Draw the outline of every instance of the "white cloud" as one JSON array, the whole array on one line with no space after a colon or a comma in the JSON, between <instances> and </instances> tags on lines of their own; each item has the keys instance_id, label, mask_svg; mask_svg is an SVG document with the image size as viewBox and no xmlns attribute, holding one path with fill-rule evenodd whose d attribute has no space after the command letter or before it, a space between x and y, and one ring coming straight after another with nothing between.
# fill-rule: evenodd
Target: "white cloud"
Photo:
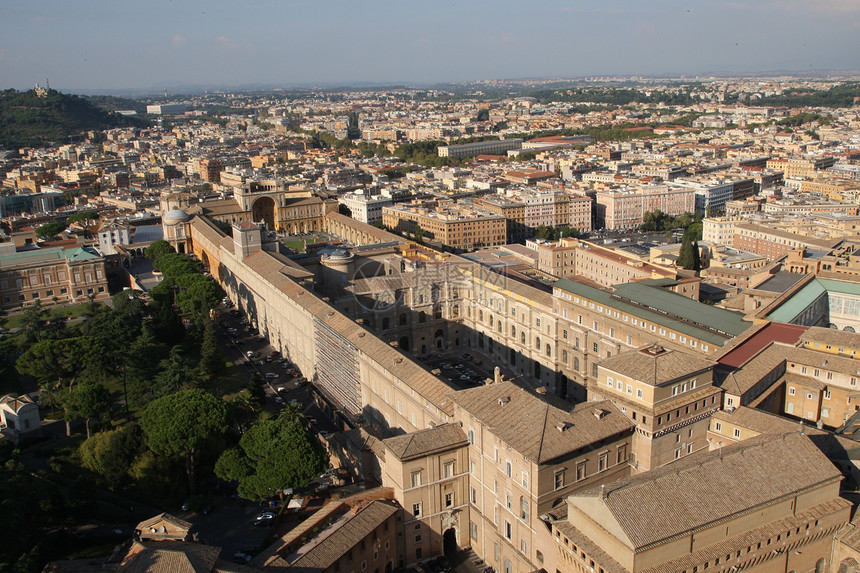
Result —
<instances>
[{"instance_id":1,"label":"white cloud","mask_svg":"<svg viewBox=\"0 0 860 573\"><path fill-rule=\"evenodd\" d=\"M246 53L254 51L253 45L247 40L243 38L241 39L234 39L221 34L216 39L217 46L225 51L239 53L239 52Z\"/></svg>"}]
</instances>

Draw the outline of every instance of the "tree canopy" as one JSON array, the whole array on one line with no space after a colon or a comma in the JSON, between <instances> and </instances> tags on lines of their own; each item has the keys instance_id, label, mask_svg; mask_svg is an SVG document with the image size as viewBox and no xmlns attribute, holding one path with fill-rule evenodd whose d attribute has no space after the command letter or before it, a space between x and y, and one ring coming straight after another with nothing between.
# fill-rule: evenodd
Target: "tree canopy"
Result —
<instances>
[{"instance_id":1,"label":"tree canopy","mask_svg":"<svg viewBox=\"0 0 860 573\"><path fill-rule=\"evenodd\" d=\"M242 437L238 447L227 450L222 454L215 466L216 475L224 479L239 482L238 490L243 497L254 500L262 500L272 497L277 491L289 488L303 487L323 470L326 464L326 455L320 444L307 431L300 419L284 416L277 419L262 421L252 426Z\"/></svg>"},{"instance_id":2,"label":"tree canopy","mask_svg":"<svg viewBox=\"0 0 860 573\"><path fill-rule=\"evenodd\" d=\"M227 429L228 423L227 407L222 400L201 389L189 389L165 396L152 402L143 413L140 424L145 436L145 443L155 453L165 455L183 455L186 461L186 471L191 491L195 490L195 455L207 440L221 434Z\"/></svg>"},{"instance_id":3,"label":"tree canopy","mask_svg":"<svg viewBox=\"0 0 860 573\"><path fill-rule=\"evenodd\" d=\"M67 224L62 222L52 222L39 226L36 230L37 235L44 239L49 239L55 236L67 228Z\"/></svg>"},{"instance_id":4,"label":"tree canopy","mask_svg":"<svg viewBox=\"0 0 860 573\"><path fill-rule=\"evenodd\" d=\"M145 249L144 253L146 257L153 260L162 255L176 252L172 245L164 240L157 240L151 244Z\"/></svg>"}]
</instances>

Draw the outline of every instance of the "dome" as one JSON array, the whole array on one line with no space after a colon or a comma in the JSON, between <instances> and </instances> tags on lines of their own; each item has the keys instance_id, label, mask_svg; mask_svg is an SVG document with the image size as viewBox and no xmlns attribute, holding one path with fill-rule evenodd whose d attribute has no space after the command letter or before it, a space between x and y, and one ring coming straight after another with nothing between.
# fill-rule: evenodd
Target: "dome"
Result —
<instances>
[{"instance_id":1,"label":"dome","mask_svg":"<svg viewBox=\"0 0 860 573\"><path fill-rule=\"evenodd\" d=\"M181 222L187 221L190 217L186 212L178 208L174 208L169 211L162 216L162 222L166 224L175 224Z\"/></svg>"}]
</instances>

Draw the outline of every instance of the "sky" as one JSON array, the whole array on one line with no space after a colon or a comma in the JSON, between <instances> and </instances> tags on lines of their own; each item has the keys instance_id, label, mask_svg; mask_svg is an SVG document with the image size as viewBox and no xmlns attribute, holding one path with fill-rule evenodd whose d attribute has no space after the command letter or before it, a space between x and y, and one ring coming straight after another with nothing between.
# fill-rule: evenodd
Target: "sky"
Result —
<instances>
[{"instance_id":1,"label":"sky","mask_svg":"<svg viewBox=\"0 0 860 573\"><path fill-rule=\"evenodd\" d=\"M689 76L730 73L819 72L860 69L860 0L458 0L270 0L223 1L219 0L1 0L0 5L0 89L28 89L48 79L52 88L71 93L105 90L156 90L184 85L238 86L347 85L369 82L385 84L424 84L522 78L569 78L587 76Z\"/></svg>"}]
</instances>

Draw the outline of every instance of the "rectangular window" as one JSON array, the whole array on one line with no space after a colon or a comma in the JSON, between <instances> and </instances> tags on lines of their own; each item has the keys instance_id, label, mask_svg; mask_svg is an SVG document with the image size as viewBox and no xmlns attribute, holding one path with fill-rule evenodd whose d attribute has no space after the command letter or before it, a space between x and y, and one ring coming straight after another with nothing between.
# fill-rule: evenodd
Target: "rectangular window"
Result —
<instances>
[{"instance_id":1,"label":"rectangular window","mask_svg":"<svg viewBox=\"0 0 860 573\"><path fill-rule=\"evenodd\" d=\"M715 425L715 431L719 432L720 430L721 432L721 424L720 422L716 422Z\"/></svg>"},{"instance_id":2,"label":"rectangular window","mask_svg":"<svg viewBox=\"0 0 860 573\"><path fill-rule=\"evenodd\" d=\"M476 504L477 500L476 491L474 487L470 487L470 499L471 503Z\"/></svg>"},{"instance_id":3,"label":"rectangular window","mask_svg":"<svg viewBox=\"0 0 860 573\"><path fill-rule=\"evenodd\" d=\"M598 462L598 471L605 471L608 467L608 461L609 453L604 453L599 455Z\"/></svg>"},{"instance_id":4,"label":"rectangular window","mask_svg":"<svg viewBox=\"0 0 860 573\"><path fill-rule=\"evenodd\" d=\"M417 487L421 486L421 471L415 471L411 473L411 487Z\"/></svg>"},{"instance_id":5,"label":"rectangular window","mask_svg":"<svg viewBox=\"0 0 860 573\"><path fill-rule=\"evenodd\" d=\"M733 434L735 438L740 438L740 429L736 428L735 427Z\"/></svg>"},{"instance_id":6,"label":"rectangular window","mask_svg":"<svg viewBox=\"0 0 860 573\"><path fill-rule=\"evenodd\" d=\"M522 539L521 542L521 551L523 554L527 554L528 553L527 548L527 543L525 539Z\"/></svg>"},{"instance_id":7,"label":"rectangular window","mask_svg":"<svg viewBox=\"0 0 860 573\"><path fill-rule=\"evenodd\" d=\"M636 394L637 398L643 398L643 393L642 389L637 389Z\"/></svg>"},{"instance_id":8,"label":"rectangular window","mask_svg":"<svg viewBox=\"0 0 860 573\"><path fill-rule=\"evenodd\" d=\"M450 478L454 476L454 461L448 461L443 466L443 478Z\"/></svg>"},{"instance_id":9,"label":"rectangular window","mask_svg":"<svg viewBox=\"0 0 860 573\"><path fill-rule=\"evenodd\" d=\"M506 539L511 540L512 538L512 527L511 523L506 520L504 523L504 534Z\"/></svg>"},{"instance_id":10,"label":"rectangular window","mask_svg":"<svg viewBox=\"0 0 860 573\"><path fill-rule=\"evenodd\" d=\"M564 485L564 469L556 472L554 476L554 480L555 490L563 489Z\"/></svg>"},{"instance_id":11,"label":"rectangular window","mask_svg":"<svg viewBox=\"0 0 860 573\"><path fill-rule=\"evenodd\" d=\"M478 527L476 523L472 521L470 529L471 533L471 538L475 541L477 541L478 537Z\"/></svg>"},{"instance_id":12,"label":"rectangular window","mask_svg":"<svg viewBox=\"0 0 860 573\"><path fill-rule=\"evenodd\" d=\"M448 493L446 494L445 495L445 508L449 508L454 506L454 494L452 493Z\"/></svg>"},{"instance_id":13,"label":"rectangular window","mask_svg":"<svg viewBox=\"0 0 860 573\"><path fill-rule=\"evenodd\" d=\"M414 517L420 517L421 515L421 504L420 502L418 503L414 503L413 505L412 512Z\"/></svg>"},{"instance_id":14,"label":"rectangular window","mask_svg":"<svg viewBox=\"0 0 860 573\"><path fill-rule=\"evenodd\" d=\"M794 387L789 387L788 390L789 395L790 395L794 396L796 393L796 391Z\"/></svg>"}]
</instances>

